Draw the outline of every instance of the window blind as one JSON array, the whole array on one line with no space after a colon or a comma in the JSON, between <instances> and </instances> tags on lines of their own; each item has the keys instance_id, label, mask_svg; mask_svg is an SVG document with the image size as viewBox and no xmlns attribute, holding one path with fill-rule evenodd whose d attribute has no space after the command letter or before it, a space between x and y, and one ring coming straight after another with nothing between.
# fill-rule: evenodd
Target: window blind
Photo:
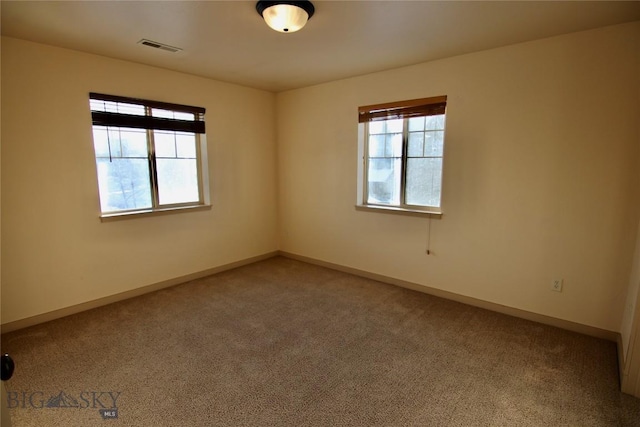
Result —
<instances>
[{"instance_id":1,"label":"window blind","mask_svg":"<svg viewBox=\"0 0 640 427\"><path fill-rule=\"evenodd\" d=\"M447 96L438 96L436 97L425 98L366 106L358 107L359 121L360 123L376 121L435 115L445 114Z\"/></svg>"},{"instance_id":2,"label":"window blind","mask_svg":"<svg viewBox=\"0 0 640 427\"><path fill-rule=\"evenodd\" d=\"M104 101L103 108L95 108L92 103L92 119L93 125L162 130L190 132L204 134L205 130L204 114L206 108L132 98L90 92L91 101ZM160 117L153 114L154 109L169 112L188 113L185 115L192 115L193 119ZM135 106L142 107L142 114L135 112L127 111L127 106L131 110L135 110ZM152 114L148 115L147 108L151 108Z\"/></svg>"}]
</instances>

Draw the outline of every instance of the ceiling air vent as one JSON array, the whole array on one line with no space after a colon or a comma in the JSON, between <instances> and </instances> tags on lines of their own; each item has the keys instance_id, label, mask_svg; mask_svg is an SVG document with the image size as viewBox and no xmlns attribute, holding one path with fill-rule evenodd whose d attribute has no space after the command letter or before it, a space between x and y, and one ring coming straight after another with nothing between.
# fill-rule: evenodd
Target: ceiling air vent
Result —
<instances>
[{"instance_id":1,"label":"ceiling air vent","mask_svg":"<svg viewBox=\"0 0 640 427\"><path fill-rule=\"evenodd\" d=\"M177 52L183 50L180 48L171 46L161 43L146 39L142 39L137 43L147 46L158 49L165 50L171 52Z\"/></svg>"}]
</instances>

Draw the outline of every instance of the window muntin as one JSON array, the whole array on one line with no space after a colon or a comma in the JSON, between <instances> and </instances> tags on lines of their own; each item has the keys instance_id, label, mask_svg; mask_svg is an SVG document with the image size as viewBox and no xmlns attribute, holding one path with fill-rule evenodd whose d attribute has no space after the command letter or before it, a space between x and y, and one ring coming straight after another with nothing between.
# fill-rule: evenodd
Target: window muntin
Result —
<instances>
[{"instance_id":1,"label":"window muntin","mask_svg":"<svg viewBox=\"0 0 640 427\"><path fill-rule=\"evenodd\" d=\"M203 174L206 170L203 160L201 135L204 131L204 109L200 108L91 93L90 105L92 113L94 142L101 208L102 214L141 212L204 205Z\"/></svg>"},{"instance_id":2,"label":"window muntin","mask_svg":"<svg viewBox=\"0 0 640 427\"><path fill-rule=\"evenodd\" d=\"M441 202L442 174L446 97L438 97L364 107L359 107L360 122L364 124L364 179L363 204L368 205L434 212L440 212Z\"/></svg>"}]
</instances>

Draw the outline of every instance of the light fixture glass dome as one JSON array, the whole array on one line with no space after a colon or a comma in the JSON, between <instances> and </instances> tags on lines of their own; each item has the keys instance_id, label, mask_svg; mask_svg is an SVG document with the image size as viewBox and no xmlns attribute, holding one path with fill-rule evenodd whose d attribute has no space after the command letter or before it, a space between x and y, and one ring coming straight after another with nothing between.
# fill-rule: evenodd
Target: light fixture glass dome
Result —
<instances>
[{"instance_id":1,"label":"light fixture glass dome","mask_svg":"<svg viewBox=\"0 0 640 427\"><path fill-rule=\"evenodd\" d=\"M304 27L308 20L314 14L314 6L308 1L285 1L259 1L256 6L257 10L264 19L268 26L279 32L288 33L297 31Z\"/></svg>"},{"instance_id":2,"label":"light fixture glass dome","mask_svg":"<svg viewBox=\"0 0 640 427\"><path fill-rule=\"evenodd\" d=\"M306 23L308 19L308 15L306 11L296 6L284 4L268 7L263 13L263 17L268 25L273 29L280 32L294 32L300 30Z\"/></svg>"}]
</instances>

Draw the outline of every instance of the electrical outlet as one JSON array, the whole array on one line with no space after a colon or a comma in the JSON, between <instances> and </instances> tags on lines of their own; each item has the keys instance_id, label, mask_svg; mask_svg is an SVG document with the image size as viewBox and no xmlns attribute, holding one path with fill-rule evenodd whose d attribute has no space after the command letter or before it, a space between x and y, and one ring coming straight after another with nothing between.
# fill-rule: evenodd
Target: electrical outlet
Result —
<instances>
[{"instance_id":1,"label":"electrical outlet","mask_svg":"<svg viewBox=\"0 0 640 427\"><path fill-rule=\"evenodd\" d=\"M551 290L559 292L562 292L563 280L564 279L552 279L551 286Z\"/></svg>"}]
</instances>

